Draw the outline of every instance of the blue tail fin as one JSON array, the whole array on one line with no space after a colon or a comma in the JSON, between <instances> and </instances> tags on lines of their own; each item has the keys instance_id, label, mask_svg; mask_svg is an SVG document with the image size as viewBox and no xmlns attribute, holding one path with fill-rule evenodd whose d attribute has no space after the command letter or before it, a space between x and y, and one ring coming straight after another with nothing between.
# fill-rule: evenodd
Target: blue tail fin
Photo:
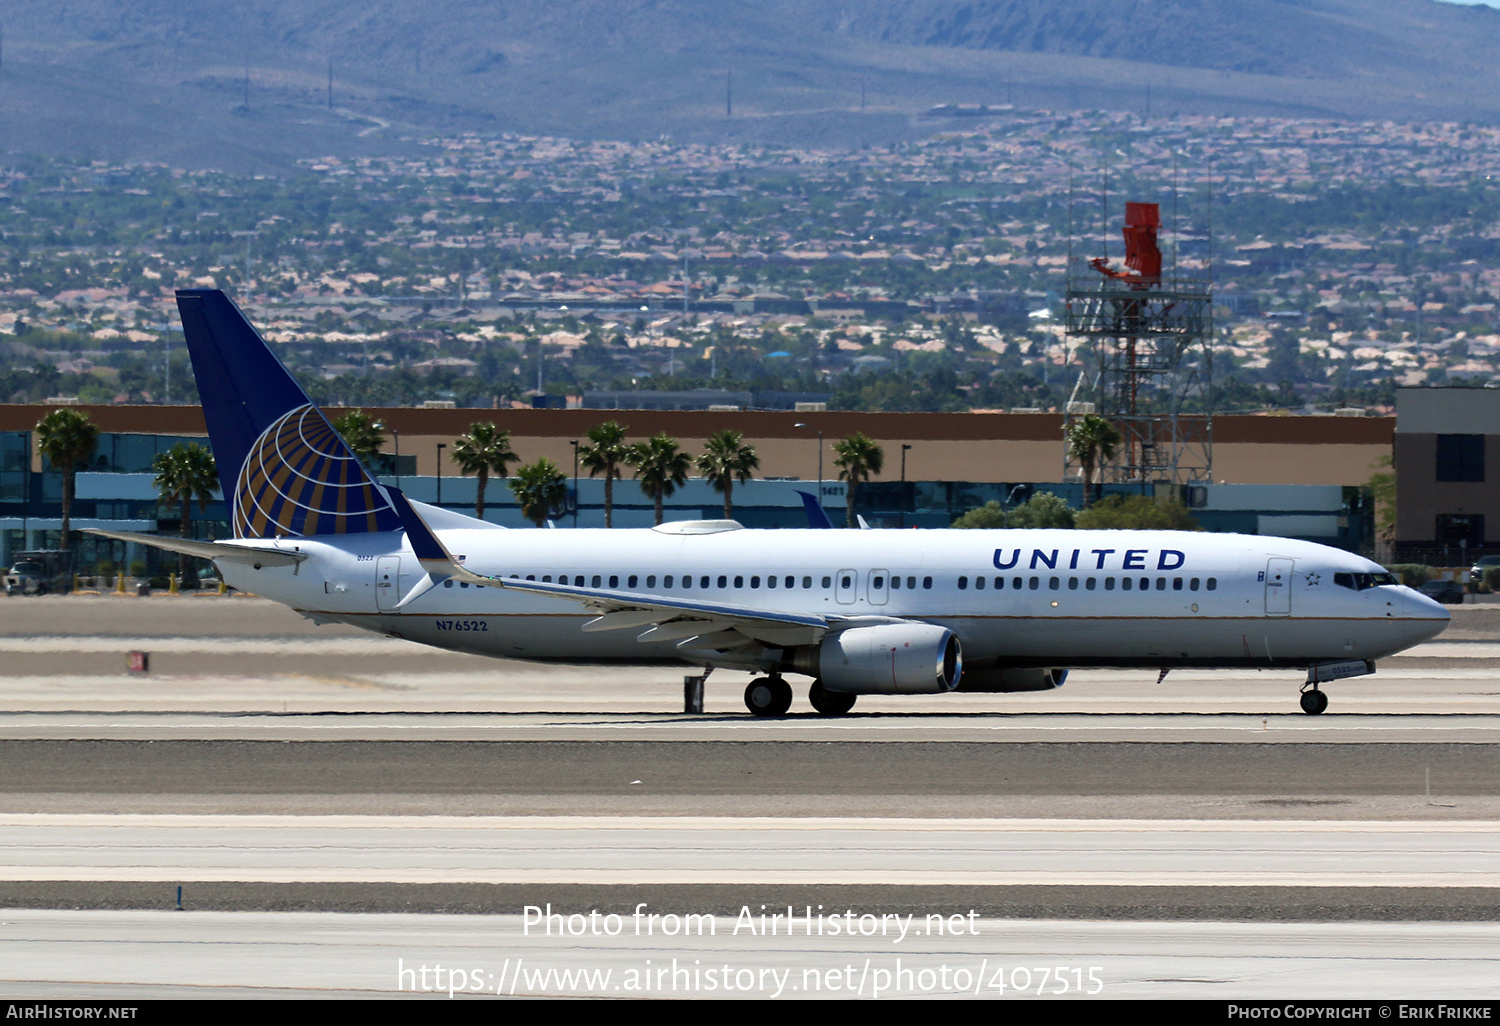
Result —
<instances>
[{"instance_id":1,"label":"blue tail fin","mask_svg":"<svg viewBox=\"0 0 1500 1026\"><path fill-rule=\"evenodd\" d=\"M833 529L834 526L826 512L816 498L810 493L798 489L797 494L802 498L809 528L818 529Z\"/></svg>"},{"instance_id":2,"label":"blue tail fin","mask_svg":"<svg viewBox=\"0 0 1500 1026\"><path fill-rule=\"evenodd\" d=\"M177 300L213 449L236 537L314 536L400 530L401 522L386 496L231 300L219 290L178 290Z\"/></svg>"}]
</instances>

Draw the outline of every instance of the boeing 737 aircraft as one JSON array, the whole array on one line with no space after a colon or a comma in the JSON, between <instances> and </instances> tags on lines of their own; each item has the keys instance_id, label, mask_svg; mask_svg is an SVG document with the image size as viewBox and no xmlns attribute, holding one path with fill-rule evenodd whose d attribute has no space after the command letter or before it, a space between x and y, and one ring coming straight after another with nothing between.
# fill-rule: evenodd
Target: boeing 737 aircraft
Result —
<instances>
[{"instance_id":1,"label":"boeing 737 aircraft","mask_svg":"<svg viewBox=\"0 0 1500 1026\"><path fill-rule=\"evenodd\" d=\"M413 501L373 480L233 303L219 290L183 290L176 294L235 539L209 543L103 530L95 533L211 559L231 586L274 599L317 621L335 621L445 649L532 660L683 663L758 671L745 692L746 706L757 716L783 715L793 703L787 673L812 678L808 700L823 715L848 712L859 695L1038 691L1060 686L1071 667L1305 668L1300 706L1310 714L1327 708L1323 682L1374 672L1374 661L1439 634L1449 613L1369 560L1318 544L1267 537L1156 531L964 530L895 531L749 530L729 520L668 523L652 529L514 531Z\"/></svg>"}]
</instances>

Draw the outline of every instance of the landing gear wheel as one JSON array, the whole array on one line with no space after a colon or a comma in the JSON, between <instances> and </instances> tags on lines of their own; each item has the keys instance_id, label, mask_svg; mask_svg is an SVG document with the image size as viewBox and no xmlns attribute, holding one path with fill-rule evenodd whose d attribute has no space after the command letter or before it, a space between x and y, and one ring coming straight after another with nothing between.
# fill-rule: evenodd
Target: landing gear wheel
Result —
<instances>
[{"instance_id":1,"label":"landing gear wheel","mask_svg":"<svg viewBox=\"0 0 1500 1026\"><path fill-rule=\"evenodd\" d=\"M1320 714L1325 711L1328 705L1328 696L1320 690L1313 689L1302 692L1300 699L1300 704L1303 712L1312 715Z\"/></svg>"},{"instance_id":2,"label":"landing gear wheel","mask_svg":"<svg viewBox=\"0 0 1500 1026\"><path fill-rule=\"evenodd\" d=\"M786 714L790 708L793 698L792 688L781 677L763 677L752 680L747 687L744 694L744 701L749 711L757 717L778 717Z\"/></svg>"},{"instance_id":3,"label":"landing gear wheel","mask_svg":"<svg viewBox=\"0 0 1500 1026\"><path fill-rule=\"evenodd\" d=\"M817 712L823 715L842 715L848 713L854 705L857 698L857 694L830 691L822 685L820 681L815 681L811 686L808 693L809 702Z\"/></svg>"}]
</instances>

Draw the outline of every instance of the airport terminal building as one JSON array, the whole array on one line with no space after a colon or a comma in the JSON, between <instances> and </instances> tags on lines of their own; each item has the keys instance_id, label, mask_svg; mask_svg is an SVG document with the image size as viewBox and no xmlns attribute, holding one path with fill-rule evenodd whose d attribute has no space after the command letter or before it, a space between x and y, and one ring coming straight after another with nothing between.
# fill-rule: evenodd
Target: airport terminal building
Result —
<instances>
[{"instance_id":1,"label":"airport terminal building","mask_svg":"<svg viewBox=\"0 0 1500 1026\"><path fill-rule=\"evenodd\" d=\"M1082 484L1064 480L1063 416L1044 413L906 413L589 410L368 409L385 427L382 476L418 500L473 514L476 479L460 475L451 458L453 441L477 421L489 421L511 433L512 448L526 464L546 456L568 476L568 503L554 522L557 528L603 527L603 482L576 468L576 446L588 444L587 431L608 419L624 425L631 442L665 432L695 456L709 436L727 428L741 432L760 458L755 480L733 488L734 517L751 528L807 527L801 492L818 493L833 522L843 523L847 494L834 463L833 443L859 431L884 449L884 470L858 492L856 510L874 527L947 527L957 516L989 502L1014 503L1034 492L1051 491L1079 506ZM1373 549L1373 513L1366 484L1391 456L1396 418L1313 416L1216 416L1213 421L1213 481L1175 489L1207 530L1297 537L1362 552ZM176 534L179 510L159 505L151 459L178 442L207 437L198 407L78 406L101 431L95 455L77 480L72 526ZM0 405L0 561L21 550L57 547L61 523L62 476L35 452L35 425L52 407L37 405ZM723 498L701 479L691 479L667 500L667 519L708 519L723 516ZM651 526L652 503L628 477L614 486L614 526ZM528 527L504 482L490 482L484 519L510 527ZM127 553L86 536L78 545L77 563L163 558L142 548ZM222 538L230 533L222 500L216 499L204 513L192 510L195 535ZM330 409L330 420L347 411Z\"/></svg>"}]
</instances>

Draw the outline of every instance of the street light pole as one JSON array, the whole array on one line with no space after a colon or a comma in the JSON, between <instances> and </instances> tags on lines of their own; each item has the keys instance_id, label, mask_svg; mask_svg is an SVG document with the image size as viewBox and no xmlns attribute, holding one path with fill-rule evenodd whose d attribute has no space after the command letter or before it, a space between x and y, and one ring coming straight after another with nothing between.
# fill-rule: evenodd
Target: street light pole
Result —
<instances>
[{"instance_id":1,"label":"street light pole","mask_svg":"<svg viewBox=\"0 0 1500 1026\"><path fill-rule=\"evenodd\" d=\"M817 429L817 451L818 455L817 464L818 485L817 490L817 500L819 508L822 509L823 458L823 430ZM794 428L807 429L809 425L802 422L794 423Z\"/></svg>"},{"instance_id":2,"label":"street light pole","mask_svg":"<svg viewBox=\"0 0 1500 1026\"><path fill-rule=\"evenodd\" d=\"M573 528L578 528L579 484L579 440L570 440L573 451Z\"/></svg>"},{"instance_id":3,"label":"street light pole","mask_svg":"<svg viewBox=\"0 0 1500 1026\"><path fill-rule=\"evenodd\" d=\"M436 469L437 486L436 505L441 506L442 502L441 494L442 474L442 452L448 446L444 443L436 443L437 460Z\"/></svg>"},{"instance_id":4,"label":"street light pole","mask_svg":"<svg viewBox=\"0 0 1500 1026\"><path fill-rule=\"evenodd\" d=\"M913 447L909 444L901 444L901 484L900 488L901 500L900 526L904 529L908 503L906 489L906 453Z\"/></svg>"}]
</instances>

